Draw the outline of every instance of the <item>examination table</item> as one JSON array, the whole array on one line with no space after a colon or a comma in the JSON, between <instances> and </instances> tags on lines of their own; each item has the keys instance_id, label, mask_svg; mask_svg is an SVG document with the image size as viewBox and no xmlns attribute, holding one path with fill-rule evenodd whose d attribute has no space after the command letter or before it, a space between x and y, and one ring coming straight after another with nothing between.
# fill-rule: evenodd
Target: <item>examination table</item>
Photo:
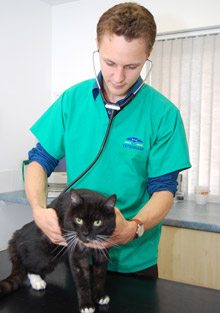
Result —
<instances>
[{"instance_id":1,"label":"examination table","mask_svg":"<svg viewBox=\"0 0 220 313\"><path fill-rule=\"evenodd\" d=\"M220 313L220 291L211 289L173 282L161 279L144 279L117 274L109 272L107 278L106 284L107 290L111 300L108 306L98 306L95 312L116 313L211 313ZM12 294L0 299L0 313L78 313L78 307L75 287L69 270L65 264L61 262L54 271L46 277L47 287L44 291L35 291L27 286L21 288ZM7 250L0 252L0 279L5 278L10 272L11 265L9 259Z\"/></svg>"}]
</instances>

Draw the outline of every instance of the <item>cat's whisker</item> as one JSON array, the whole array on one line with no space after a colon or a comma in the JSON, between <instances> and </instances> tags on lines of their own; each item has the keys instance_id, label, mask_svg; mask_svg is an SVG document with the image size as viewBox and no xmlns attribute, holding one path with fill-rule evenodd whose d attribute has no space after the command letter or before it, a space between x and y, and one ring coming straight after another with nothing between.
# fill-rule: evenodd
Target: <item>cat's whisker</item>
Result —
<instances>
[{"instance_id":1,"label":"cat's whisker","mask_svg":"<svg viewBox=\"0 0 220 313\"><path fill-rule=\"evenodd\" d=\"M58 250L60 246L58 245L54 246L56 247L50 252L53 253L57 250Z\"/></svg>"},{"instance_id":2,"label":"cat's whisker","mask_svg":"<svg viewBox=\"0 0 220 313\"><path fill-rule=\"evenodd\" d=\"M113 236L98 235L96 236L99 242L99 243L104 242L104 241L108 243L112 246L117 247L121 246L120 245L115 243L115 242L110 239L111 238L113 238Z\"/></svg>"},{"instance_id":3,"label":"cat's whisker","mask_svg":"<svg viewBox=\"0 0 220 313\"><path fill-rule=\"evenodd\" d=\"M72 236L72 237L70 236L68 240L67 239L68 244L67 248L69 252L70 250L70 254L73 254L74 251L76 246L79 241L78 237L76 236Z\"/></svg>"},{"instance_id":4,"label":"cat's whisker","mask_svg":"<svg viewBox=\"0 0 220 313\"><path fill-rule=\"evenodd\" d=\"M64 237L66 240L67 241L77 238L77 235L71 234L73 235L70 234Z\"/></svg>"},{"instance_id":5,"label":"cat's whisker","mask_svg":"<svg viewBox=\"0 0 220 313\"><path fill-rule=\"evenodd\" d=\"M76 231L70 230L62 229L63 233L63 237L65 238L71 236L75 236L73 235L77 236L77 235Z\"/></svg>"},{"instance_id":6,"label":"cat's whisker","mask_svg":"<svg viewBox=\"0 0 220 313\"><path fill-rule=\"evenodd\" d=\"M115 234L111 234L113 235L99 235L97 236L102 236L104 238L113 238L118 236Z\"/></svg>"},{"instance_id":7,"label":"cat's whisker","mask_svg":"<svg viewBox=\"0 0 220 313\"><path fill-rule=\"evenodd\" d=\"M71 233L64 235L64 239L65 238L67 242L74 240L78 238L76 234L76 233L71 232L73 233L69 232Z\"/></svg>"},{"instance_id":8,"label":"cat's whisker","mask_svg":"<svg viewBox=\"0 0 220 313\"><path fill-rule=\"evenodd\" d=\"M64 237L66 240L68 244L68 250L74 251L77 243L78 243L79 240L77 235L76 232L72 231L69 231L68 233L64 235Z\"/></svg>"},{"instance_id":9,"label":"cat's whisker","mask_svg":"<svg viewBox=\"0 0 220 313\"><path fill-rule=\"evenodd\" d=\"M59 252L55 255L54 255L53 259L56 259L59 255L60 257L63 256L67 251L67 247L66 246L62 246ZM58 245L52 252L53 253L59 248L61 247L61 246Z\"/></svg>"},{"instance_id":10,"label":"cat's whisker","mask_svg":"<svg viewBox=\"0 0 220 313\"><path fill-rule=\"evenodd\" d=\"M79 238L73 238L69 240L68 241L68 250L72 250L73 247L73 251L74 250L79 240L77 239Z\"/></svg>"},{"instance_id":11,"label":"cat's whisker","mask_svg":"<svg viewBox=\"0 0 220 313\"><path fill-rule=\"evenodd\" d=\"M105 257L108 259L108 262L111 262L112 258L111 260L111 256L108 249L109 248L105 248L104 245L102 249L98 248L100 249L96 249L100 252L98 253L102 253L104 256ZM101 245L102 247L102 242L98 242L99 246Z\"/></svg>"},{"instance_id":12,"label":"cat's whisker","mask_svg":"<svg viewBox=\"0 0 220 313\"><path fill-rule=\"evenodd\" d=\"M110 245L115 247L116 248L122 246L119 244L117 244L113 241L109 239L107 239L106 242L110 244Z\"/></svg>"},{"instance_id":13,"label":"cat's whisker","mask_svg":"<svg viewBox=\"0 0 220 313\"><path fill-rule=\"evenodd\" d=\"M55 247L51 252L51 254L54 254L56 250L59 250L61 246L57 244L53 244L55 245Z\"/></svg>"},{"instance_id":14,"label":"cat's whisker","mask_svg":"<svg viewBox=\"0 0 220 313\"><path fill-rule=\"evenodd\" d=\"M70 231L62 229L63 231L63 236L66 240L68 244L69 245L68 246L64 246L61 248L57 254L55 254L53 259L57 258L59 256L64 256L64 255L67 251L70 248L68 247L70 244L72 247L72 241L75 241L77 236L76 237L76 232L74 231ZM54 254L56 250L58 250L61 246L59 245L55 245L57 246L53 249L52 254ZM74 248L75 250L75 245Z\"/></svg>"},{"instance_id":15,"label":"cat's whisker","mask_svg":"<svg viewBox=\"0 0 220 313\"><path fill-rule=\"evenodd\" d=\"M76 240L78 243L78 239L77 232L72 230L62 229L63 233L63 236L66 240L68 244L68 245L72 245L72 241L73 242Z\"/></svg>"},{"instance_id":16,"label":"cat's whisker","mask_svg":"<svg viewBox=\"0 0 220 313\"><path fill-rule=\"evenodd\" d=\"M94 245L94 249L97 254L98 254L98 253L103 255L107 260L109 256L108 249L103 245L102 241L97 240L93 240L92 242ZM100 248L101 245L101 250Z\"/></svg>"}]
</instances>

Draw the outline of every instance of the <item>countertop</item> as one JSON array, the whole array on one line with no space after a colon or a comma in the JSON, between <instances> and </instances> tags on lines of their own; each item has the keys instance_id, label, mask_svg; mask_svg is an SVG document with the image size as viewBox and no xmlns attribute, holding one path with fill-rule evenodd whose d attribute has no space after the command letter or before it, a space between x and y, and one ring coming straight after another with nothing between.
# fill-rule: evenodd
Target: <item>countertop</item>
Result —
<instances>
[{"instance_id":1,"label":"countertop","mask_svg":"<svg viewBox=\"0 0 220 313\"><path fill-rule=\"evenodd\" d=\"M171 226L200 230L212 232L216 232L220 233L220 203L208 203L205 205L198 205L193 201L185 200L181 202L174 202L173 206L164 220L162 225ZM28 203L24 190L19 191L9 192L0 194L0 201L13 202L27 205ZM48 204L51 200L53 199L48 199Z\"/></svg>"},{"instance_id":2,"label":"countertop","mask_svg":"<svg viewBox=\"0 0 220 313\"><path fill-rule=\"evenodd\" d=\"M219 313L220 303L220 291L206 288L179 283L161 279L144 279L108 272L106 284L106 290L111 299L108 306L97 306L96 313L158 313ZM78 308L75 286L68 268L65 264L61 263L57 267L54 272L46 276L47 288L43 291L35 291L27 286L21 288L10 295L0 300L0 312L5 313L61 313L79 313ZM0 252L0 279L4 279L10 272L10 266L7 250Z\"/></svg>"}]
</instances>

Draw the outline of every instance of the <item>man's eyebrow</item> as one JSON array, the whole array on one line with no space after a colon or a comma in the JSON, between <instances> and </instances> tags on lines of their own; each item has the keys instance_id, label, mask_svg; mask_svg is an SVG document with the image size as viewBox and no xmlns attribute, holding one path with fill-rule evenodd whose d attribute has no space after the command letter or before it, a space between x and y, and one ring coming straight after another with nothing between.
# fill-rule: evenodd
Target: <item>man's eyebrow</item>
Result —
<instances>
[{"instance_id":1,"label":"man's eyebrow","mask_svg":"<svg viewBox=\"0 0 220 313\"><path fill-rule=\"evenodd\" d=\"M105 61L108 61L114 63L115 63L115 62L108 58L103 57L104 62Z\"/></svg>"},{"instance_id":2,"label":"man's eyebrow","mask_svg":"<svg viewBox=\"0 0 220 313\"><path fill-rule=\"evenodd\" d=\"M132 63L124 65L125 66L138 66L142 64L139 62L135 63ZM116 64L114 61L108 58L103 57L103 60L109 62L114 63L112 64Z\"/></svg>"}]
</instances>

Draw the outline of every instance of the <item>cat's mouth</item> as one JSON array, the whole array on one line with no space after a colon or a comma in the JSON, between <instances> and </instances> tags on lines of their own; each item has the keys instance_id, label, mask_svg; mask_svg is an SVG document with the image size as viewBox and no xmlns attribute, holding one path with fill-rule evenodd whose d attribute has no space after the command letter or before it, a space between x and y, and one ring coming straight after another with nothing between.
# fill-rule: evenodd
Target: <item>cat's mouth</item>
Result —
<instances>
[{"instance_id":1,"label":"cat's mouth","mask_svg":"<svg viewBox=\"0 0 220 313\"><path fill-rule=\"evenodd\" d=\"M80 238L79 237L79 242L83 244L93 243L96 241L88 238L82 238L84 239Z\"/></svg>"}]
</instances>

